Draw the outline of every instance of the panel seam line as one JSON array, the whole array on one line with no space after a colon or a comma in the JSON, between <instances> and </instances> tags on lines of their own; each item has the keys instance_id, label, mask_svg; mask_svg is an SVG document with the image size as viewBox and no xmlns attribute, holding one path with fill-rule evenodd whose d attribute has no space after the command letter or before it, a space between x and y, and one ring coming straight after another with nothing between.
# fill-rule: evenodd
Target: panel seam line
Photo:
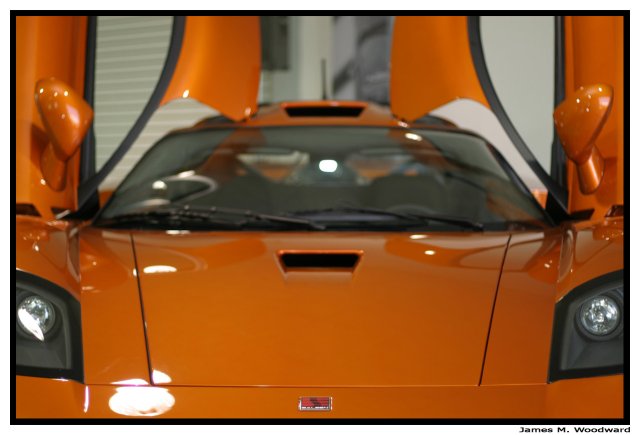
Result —
<instances>
[{"instance_id":1,"label":"panel seam line","mask_svg":"<svg viewBox=\"0 0 640 435\"><path fill-rule=\"evenodd\" d=\"M484 374L485 365L488 352L489 340L490 340L493 318L494 318L495 310L496 305L501 282L501 279L504 272L504 265L506 261L507 254L512 236L513 235L509 234L505 248L499 272L498 280L496 285L489 323L488 328L487 335L481 369L480 378L478 386L481 386Z\"/></svg>"},{"instance_id":2,"label":"panel seam line","mask_svg":"<svg viewBox=\"0 0 640 435\"><path fill-rule=\"evenodd\" d=\"M152 374L152 369L148 336L147 331L147 324L145 314L142 291L141 287L140 276L134 240L132 232L130 234L130 239L133 253L135 272L137 284L140 305L142 321L143 325L143 330L145 345L147 364L150 385L154 385Z\"/></svg>"}]
</instances>

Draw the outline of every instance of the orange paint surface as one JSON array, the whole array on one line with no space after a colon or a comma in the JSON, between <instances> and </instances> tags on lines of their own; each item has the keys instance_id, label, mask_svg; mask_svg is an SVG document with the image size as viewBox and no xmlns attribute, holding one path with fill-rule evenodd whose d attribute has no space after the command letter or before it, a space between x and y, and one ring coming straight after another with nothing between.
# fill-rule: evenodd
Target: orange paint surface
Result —
<instances>
[{"instance_id":1,"label":"orange paint surface","mask_svg":"<svg viewBox=\"0 0 640 435\"><path fill-rule=\"evenodd\" d=\"M268 385L291 386L312 385L357 386L404 385L478 385L492 305L508 235L502 233L466 234L433 233L426 239L411 240L411 233L194 233L169 236L164 232L135 232L134 237L153 370L167 374L174 385ZM279 254L283 252L351 252L355 249L362 253L354 270L288 270L281 267Z\"/></svg>"},{"instance_id":2,"label":"orange paint surface","mask_svg":"<svg viewBox=\"0 0 640 435\"><path fill-rule=\"evenodd\" d=\"M619 375L561 381L548 385L512 385L484 387L432 387L306 388L168 387L135 387L82 385L74 382L23 377L16 377L16 417L21 418L31 417L106 418L127 417L132 414L175 418L443 418L623 418L623 377ZM332 396L334 408L329 412L301 412L296 408L300 396ZM581 400L597 392L598 400ZM143 398L144 404L137 402L136 398ZM139 407L125 405L140 403Z\"/></svg>"},{"instance_id":3,"label":"orange paint surface","mask_svg":"<svg viewBox=\"0 0 640 435\"><path fill-rule=\"evenodd\" d=\"M77 153L93 119L93 110L85 100L70 86L61 80L53 78L40 79L36 84L35 95L36 105L49 140L40 160L40 167L46 182L54 191L60 191L64 189L67 176L67 162Z\"/></svg>"},{"instance_id":4,"label":"orange paint surface","mask_svg":"<svg viewBox=\"0 0 640 435\"><path fill-rule=\"evenodd\" d=\"M237 121L247 118L256 111L261 68L260 33L259 20L258 16L222 17L188 16L186 20L186 28L176 69L161 104L177 98L193 98L216 109L226 116Z\"/></svg>"},{"instance_id":5,"label":"orange paint surface","mask_svg":"<svg viewBox=\"0 0 640 435\"><path fill-rule=\"evenodd\" d=\"M390 76L390 106L395 116L406 121L413 121L434 109L458 98L469 98L488 106L474 67L470 50L466 16L437 17L402 16L395 19L392 40Z\"/></svg>"},{"instance_id":6,"label":"orange paint surface","mask_svg":"<svg viewBox=\"0 0 640 435\"><path fill-rule=\"evenodd\" d=\"M63 208L75 208L79 173L79 153L70 158L66 175L65 188L60 191L55 191L44 181L40 169L41 156L49 141L37 110L34 95L37 81L44 78L54 77L67 83L77 92L82 94L84 83L86 32L87 17L82 16L72 17L67 16L25 17L16 17L16 108L16 140L15 144L16 166L16 203L30 203L35 205L41 215L46 218L54 218L50 207Z\"/></svg>"}]
</instances>

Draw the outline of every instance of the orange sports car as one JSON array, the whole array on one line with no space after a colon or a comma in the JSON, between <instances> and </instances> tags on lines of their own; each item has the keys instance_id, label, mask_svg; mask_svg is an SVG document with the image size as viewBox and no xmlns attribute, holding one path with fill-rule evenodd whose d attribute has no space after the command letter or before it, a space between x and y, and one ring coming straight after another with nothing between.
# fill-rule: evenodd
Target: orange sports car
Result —
<instances>
[{"instance_id":1,"label":"orange sports car","mask_svg":"<svg viewBox=\"0 0 640 435\"><path fill-rule=\"evenodd\" d=\"M567 181L563 186L543 171L510 123L492 88L478 43L478 21L472 17L396 17L392 54L390 107L365 102L317 101L293 102L256 106L260 67L257 17L176 17L168 61L148 105L112 159L96 174L84 174L85 136L92 122L92 108L81 95L87 81L85 36L92 30L88 17L16 17L16 181L14 319L15 418L203 417L210 418L593 418L625 420L625 357L627 350L624 245L624 93L622 17L563 17L566 54L563 65L566 96L554 113L557 133L567 156ZM155 108L186 93L222 112L190 127L170 132L149 150L97 212L91 212L100 182L132 143ZM534 195L495 147L482 137L429 112L456 98L471 98L493 110L512 141L544 185L547 195ZM598 62L584 52L613 43ZM460 36L442 40L444 31Z\"/></svg>"}]
</instances>

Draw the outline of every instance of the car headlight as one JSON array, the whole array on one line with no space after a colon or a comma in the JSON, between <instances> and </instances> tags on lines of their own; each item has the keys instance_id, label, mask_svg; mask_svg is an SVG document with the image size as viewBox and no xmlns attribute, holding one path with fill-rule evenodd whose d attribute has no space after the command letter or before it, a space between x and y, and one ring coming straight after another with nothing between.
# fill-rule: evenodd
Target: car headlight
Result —
<instances>
[{"instance_id":1,"label":"car headlight","mask_svg":"<svg viewBox=\"0 0 640 435\"><path fill-rule=\"evenodd\" d=\"M621 373L623 369L624 353L624 294L623 271L618 271L600 277L581 285L573 290L557 303L555 312L549 381L563 379Z\"/></svg>"},{"instance_id":2,"label":"car headlight","mask_svg":"<svg viewBox=\"0 0 640 435\"><path fill-rule=\"evenodd\" d=\"M25 272L17 270L15 284L15 366L17 375L72 379L82 382L83 378L80 314L80 304L69 292L47 280Z\"/></svg>"},{"instance_id":3,"label":"car headlight","mask_svg":"<svg viewBox=\"0 0 640 435\"><path fill-rule=\"evenodd\" d=\"M621 311L618 303L612 297L605 295L598 295L582 304L579 314L579 322L584 331L590 336L599 337L607 337L616 331L621 323Z\"/></svg>"}]
</instances>

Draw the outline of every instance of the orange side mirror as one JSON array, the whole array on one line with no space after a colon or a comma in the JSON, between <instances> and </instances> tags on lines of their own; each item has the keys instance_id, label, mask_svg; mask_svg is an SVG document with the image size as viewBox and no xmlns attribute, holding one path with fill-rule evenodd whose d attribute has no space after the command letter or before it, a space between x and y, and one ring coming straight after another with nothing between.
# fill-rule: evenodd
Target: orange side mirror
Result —
<instances>
[{"instance_id":1,"label":"orange side mirror","mask_svg":"<svg viewBox=\"0 0 640 435\"><path fill-rule=\"evenodd\" d=\"M52 189L58 191L64 189L66 180L67 162L75 154L86 134L93 118L93 111L89 104L67 84L54 78L40 79L36 84L35 95L36 105L49 140L41 156L40 163L43 178Z\"/></svg>"},{"instance_id":2,"label":"orange side mirror","mask_svg":"<svg viewBox=\"0 0 640 435\"><path fill-rule=\"evenodd\" d=\"M568 158L576 164L580 188L582 194L589 194L595 192L601 183L604 173L604 160L596 145L595 141L608 117L612 107L613 95L613 87L603 84L598 84L578 88L576 92L561 103L554 112L554 121L558 135Z\"/></svg>"}]
</instances>

